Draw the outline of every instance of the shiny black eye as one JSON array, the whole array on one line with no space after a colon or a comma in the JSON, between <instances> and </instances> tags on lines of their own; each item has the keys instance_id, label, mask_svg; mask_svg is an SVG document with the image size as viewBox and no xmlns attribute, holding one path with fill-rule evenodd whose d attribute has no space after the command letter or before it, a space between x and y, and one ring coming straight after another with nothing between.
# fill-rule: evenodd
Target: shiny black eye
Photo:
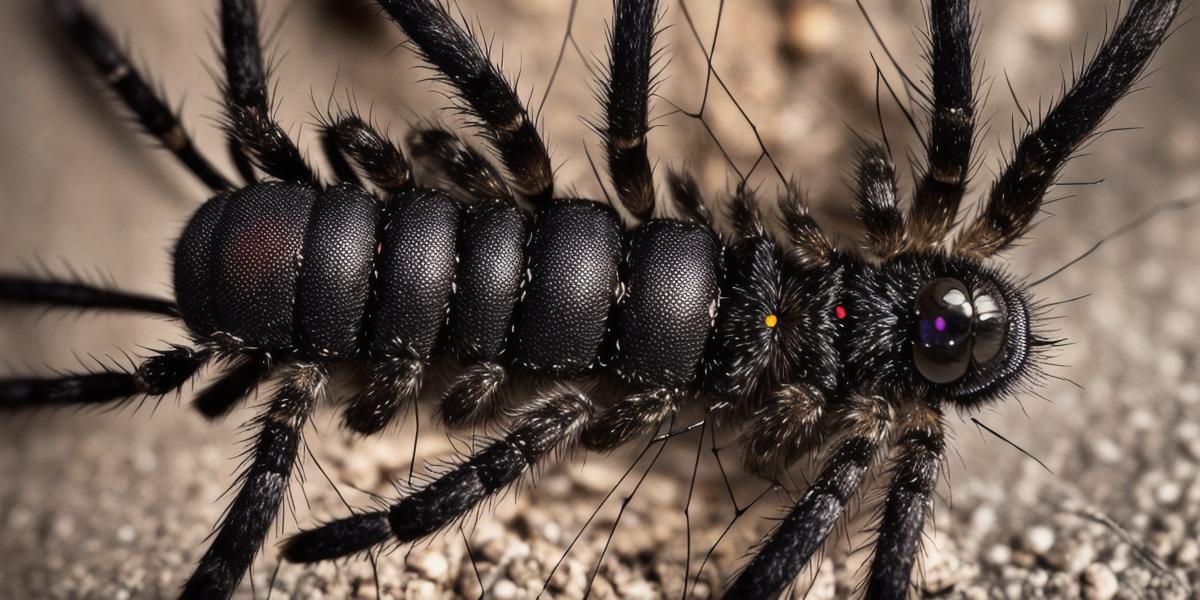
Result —
<instances>
[{"instance_id":1,"label":"shiny black eye","mask_svg":"<svg viewBox=\"0 0 1200 600\"><path fill-rule=\"evenodd\" d=\"M1000 354L1007 331L1007 325L1003 305L990 292L977 292L973 300L975 311L975 328L972 353L973 361L976 365L986 365L994 360Z\"/></svg>"},{"instance_id":2,"label":"shiny black eye","mask_svg":"<svg viewBox=\"0 0 1200 600\"><path fill-rule=\"evenodd\" d=\"M974 311L970 296L962 283L954 279L942 278L927 283L918 294L915 307L918 324L917 338L913 346L914 362L920 374L932 383L947 383L955 381L967 373L971 362L971 341Z\"/></svg>"}]
</instances>

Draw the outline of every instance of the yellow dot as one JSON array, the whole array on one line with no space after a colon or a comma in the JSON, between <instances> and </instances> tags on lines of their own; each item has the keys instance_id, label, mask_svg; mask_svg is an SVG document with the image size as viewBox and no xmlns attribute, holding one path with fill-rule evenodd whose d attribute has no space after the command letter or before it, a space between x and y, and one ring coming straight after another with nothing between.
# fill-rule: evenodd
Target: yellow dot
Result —
<instances>
[{"instance_id":1,"label":"yellow dot","mask_svg":"<svg viewBox=\"0 0 1200 600\"><path fill-rule=\"evenodd\" d=\"M767 328L775 328L778 323L778 317L774 314L768 314L764 319L764 323Z\"/></svg>"}]
</instances>

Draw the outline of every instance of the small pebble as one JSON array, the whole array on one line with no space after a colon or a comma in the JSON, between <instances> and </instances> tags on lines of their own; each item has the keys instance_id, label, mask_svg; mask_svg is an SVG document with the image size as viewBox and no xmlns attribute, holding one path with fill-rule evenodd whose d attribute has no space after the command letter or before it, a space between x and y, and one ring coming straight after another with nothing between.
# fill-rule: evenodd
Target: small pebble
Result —
<instances>
[{"instance_id":1,"label":"small pebble","mask_svg":"<svg viewBox=\"0 0 1200 600\"><path fill-rule=\"evenodd\" d=\"M1109 600L1115 596L1119 590L1119 583L1115 574L1104 563L1093 563L1083 572L1083 595L1086 600Z\"/></svg>"},{"instance_id":2,"label":"small pebble","mask_svg":"<svg viewBox=\"0 0 1200 600\"><path fill-rule=\"evenodd\" d=\"M1035 526L1027 530L1023 537L1023 544L1024 548L1037 555L1042 555L1049 551L1053 546L1055 541L1055 534L1053 530L1046 526Z\"/></svg>"}]
</instances>

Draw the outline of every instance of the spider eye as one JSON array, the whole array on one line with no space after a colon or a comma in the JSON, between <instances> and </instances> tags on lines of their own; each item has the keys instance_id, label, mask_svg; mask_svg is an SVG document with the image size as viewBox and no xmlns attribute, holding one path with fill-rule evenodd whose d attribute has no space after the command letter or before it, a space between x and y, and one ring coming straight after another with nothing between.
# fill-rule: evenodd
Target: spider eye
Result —
<instances>
[{"instance_id":1,"label":"spider eye","mask_svg":"<svg viewBox=\"0 0 1200 600\"><path fill-rule=\"evenodd\" d=\"M920 374L932 383L947 383L955 381L967 373L971 360L971 339L975 308L964 285L955 279L941 278L929 282L920 290L916 302L916 314L918 321L917 339L913 346L914 362Z\"/></svg>"},{"instance_id":2,"label":"spider eye","mask_svg":"<svg viewBox=\"0 0 1200 600\"><path fill-rule=\"evenodd\" d=\"M985 365L993 361L1000 353L1007 331L1006 317L1001 304L989 292L977 292L973 302L976 316L975 321L974 343L972 352L973 362L977 365Z\"/></svg>"}]
</instances>

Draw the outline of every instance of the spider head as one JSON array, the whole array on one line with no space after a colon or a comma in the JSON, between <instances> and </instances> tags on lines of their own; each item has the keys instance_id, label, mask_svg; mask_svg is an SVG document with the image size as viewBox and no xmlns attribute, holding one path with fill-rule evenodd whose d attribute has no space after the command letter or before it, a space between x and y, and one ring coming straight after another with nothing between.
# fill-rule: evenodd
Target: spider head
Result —
<instances>
[{"instance_id":1,"label":"spider head","mask_svg":"<svg viewBox=\"0 0 1200 600\"><path fill-rule=\"evenodd\" d=\"M930 398L968 408L1004 397L1033 379L1038 372L1035 350L1045 343L1033 333L1031 302L1023 286L1002 272L968 259L938 255L903 255L854 280L849 291L856 298L847 371L850 383L891 394Z\"/></svg>"}]
</instances>

